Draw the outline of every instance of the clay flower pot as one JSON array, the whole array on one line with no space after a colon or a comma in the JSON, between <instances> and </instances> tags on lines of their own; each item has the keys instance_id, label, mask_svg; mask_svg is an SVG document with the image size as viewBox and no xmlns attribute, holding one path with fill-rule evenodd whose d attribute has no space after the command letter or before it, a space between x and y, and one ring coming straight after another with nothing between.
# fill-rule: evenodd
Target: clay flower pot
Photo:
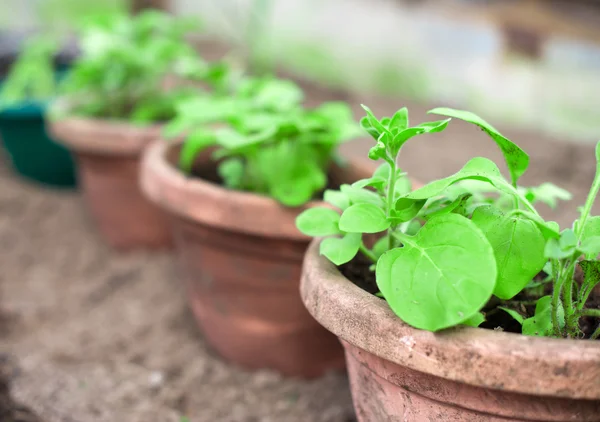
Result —
<instances>
[{"instance_id":1,"label":"clay flower pot","mask_svg":"<svg viewBox=\"0 0 600 422\"><path fill-rule=\"evenodd\" d=\"M125 123L83 118L66 118L49 122L49 128L55 139L71 150L77 162L78 176L86 204L102 236L108 244L119 249L128 249L141 248L145 249L170 247L172 241L165 215L142 195L138 182L141 153L146 146L160 135L160 126L138 127Z\"/></svg>"},{"instance_id":2,"label":"clay flower pot","mask_svg":"<svg viewBox=\"0 0 600 422\"><path fill-rule=\"evenodd\" d=\"M434 333L415 329L403 323L389 308L385 301L364 291L342 276L335 266L318 254L319 238L307 250L303 270L300 294L308 310L323 326L338 336L344 345L354 404L359 422L408 421L480 422L487 421L600 421L600 343L592 341L537 338L482 329L463 328Z\"/></svg>"},{"instance_id":3,"label":"clay flower pot","mask_svg":"<svg viewBox=\"0 0 600 422\"><path fill-rule=\"evenodd\" d=\"M286 375L307 378L317 377L329 370L344 368L343 350L336 337L321 327L306 311L298 293L303 256L310 240L295 229L295 219L300 210L286 208L269 198L250 193L229 190L198 178L188 178L174 166L179 149L163 142L158 142L147 149L142 165L141 185L147 196L170 213L177 253L182 262L191 307L206 340L225 359L250 369L269 368ZM205 159L204 166L215 166L209 160ZM354 180L355 175L343 180Z\"/></svg>"}]
</instances>

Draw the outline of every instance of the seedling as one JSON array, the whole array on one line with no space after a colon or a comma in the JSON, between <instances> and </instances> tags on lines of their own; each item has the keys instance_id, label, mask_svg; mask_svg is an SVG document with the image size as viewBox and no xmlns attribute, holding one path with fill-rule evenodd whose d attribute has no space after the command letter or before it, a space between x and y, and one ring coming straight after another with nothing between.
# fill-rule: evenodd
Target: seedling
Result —
<instances>
[{"instance_id":1,"label":"seedling","mask_svg":"<svg viewBox=\"0 0 600 422\"><path fill-rule=\"evenodd\" d=\"M145 11L133 17L104 15L88 20L83 26L80 37L81 55L74 63L63 88L69 100L69 112L78 115L102 118L126 120L138 123L146 123L164 121L173 117L175 104L183 98L191 95L190 89L183 88L168 90L164 89L165 78L170 76L176 79L193 79L202 80L210 69L186 40L186 35L198 27L197 21L185 18L176 18L157 11Z\"/></svg>"},{"instance_id":2,"label":"seedling","mask_svg":"<svg viewBox=\"0 0 600 422\"><path fill-rule=\"evenodd\" d=\"M306 235L324 237L319 251L337 266L351 262L359 252L372 261L379 293L402 320L417 328L434 331L458 325L478 326L486 319L481 310L506 312L522 324L522 334L576 338L583 337L578 321L583 317L600 317L600 310L586 308L586 303L593 289L600 280L600 270L596 257L600 251L600 217L589 217L591 207L600 188L600 166L588 199L572 229L561 231L556 223L544 221L534 204L540 201L554 207L558 199L570 199L569 193L548 183L534 188L519 187L518 182L529 166L529 157L524 151L482 119L472 113L444 108L429 111L449 118L410 127L406 107L391 116L378 119L363 105L368 115L361 120L361 125L377 142L369 152L370 159L384 161L371 178L358 181L351 185L342 185L340 191L325 191L325 200L342 213L323 207L310 208L297 217L297 227ZM450 118L459 118L477 126L490 136L502 151L510 176L508 181L492 161L481 157L473 158L457 173L412 191L407 176L396 166L401 150L409 139L422 134L440 132L448 125ZM525 316L509 306L522 291L537 296L535 314ZM580 264L586 276L581 287L574 281L574 268ZM364 234L375 234L380 238L372 246L366 245ZM544 295L544 285L553 285L553 295ZM549 274L543 281L536 280L545 268ZM589 336L596 339L600 334L598 329ZM597 148L597 159L600 164L600 142ZM583 254L587 259L578 261Z\"/></svg>"},{"instance_id":3,"label":"seedling","mask_svg":"<svg viewBox=\"0 0 600 422\"><path fill-rule=\"evenodd\" d=\"M0 90L0 109L18 104L49 101L56 93L57 87L53 61L54 56L58 48L58 43L51 39L39 37L31 39L26 43L17 60L11 68L9 73Z\"/></svg>"},{"instance_id":4,"label":"seedling","mask_svg":"<svg viewBox=\"0 0 600 422\"><path fill-rule=\"evenodd\" d=\"M311 199L326 186L328 170L338 145L354 136L358 128L347 105L343 103L326 103L317 108L309 110L301 106L303 92L291 81L268 78L244 78L236 87L231 95L206 95L181 102L177 109L177 117L166 127L166 136L171 137L186 133L179 164L184 173L190 174L196 158L208 147L216 148L213 156L218 162L218 172L225 186L229 188L267 195L290 207L302 205ZM214 130L213 125L224 126Z\"/></svg>"}]
</instances>

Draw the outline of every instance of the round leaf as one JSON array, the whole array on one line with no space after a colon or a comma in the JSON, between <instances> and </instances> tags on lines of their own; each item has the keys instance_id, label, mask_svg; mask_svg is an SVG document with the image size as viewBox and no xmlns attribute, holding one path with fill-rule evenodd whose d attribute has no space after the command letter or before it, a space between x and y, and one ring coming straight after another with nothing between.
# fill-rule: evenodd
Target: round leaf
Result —
<instances>
[{"instance_id":1,"label":"round leaf","mask_svg":"<svg viewBox=\"0 0 600 422\"><path fill-rule=\"evenodd\" d=\"M417 328L436 331L459 324L473 317L488 301L494 289L497 272L493 249L481 231L468 219L456 213L431 219L414 237L404 241L404 247L388 251L379 259L376 270L377 284L391 308L403 321Z\"/></svg>"},{"instance_id":2,"label":"round leaf","mask_svg":"<svg viewBox=\"0 0 600 422\"><path fill-rule=\"evenodd\" d=\"M336 265L341 265L348 262L354 258L358 251L361 243L362 235L359 233L347 233L343 238L333 237L326 238L321 242L320 249L320 254L325 256Z\"/></svg>"},{"instance_id":3,"label":"round leaf","mask_svg":"<svg viewBox=\"0 0 600 422\"><path fill-rule=\"evenodd\" d=\"M368 203L361 203L353 205L345 210L342 215L339 222L339 228L345 232L354 233L377 233L386 230L390 225L383 210L375 205Z\"/></svg>"},{"instance_id":4,"label":"round leaf","mask_svg":"<svg viewBox=\"0 0 600 422\"><path fill-rule=\"evenodd\" d=\"M339 214L334 210L327 208L311 208L301 213L296 219L296 226L302 233L308 236L325 236L339 234L340 232L338 225L340 218Z\"/></svg>"},{"instance_id":5,"label":"round leaf","mask_svg":"<svg viewBox=\"0 0 600 422\"><path fill-rule=\"evenodd\" d=\"M535 222L517 215L507 216L494 206L483 206L477 208L473 214L472 220L482 231L490 243L494 251L498 274L494 294L500 298L506 300L510 299L520 292L542 269L547 261L544 252L546 242L542 233Z\"/></svg>"}]
</instances>

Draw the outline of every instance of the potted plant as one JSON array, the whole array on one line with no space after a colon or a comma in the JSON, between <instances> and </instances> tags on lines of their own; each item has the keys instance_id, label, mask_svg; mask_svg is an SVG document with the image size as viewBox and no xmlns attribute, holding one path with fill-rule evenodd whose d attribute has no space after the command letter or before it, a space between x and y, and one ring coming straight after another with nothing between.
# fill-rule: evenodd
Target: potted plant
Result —
<instances>
[{"instance_id":1,"label":"potted plant","mask_svg":"<svg viewBox=\"0 0 600 422\"><path fill-rule=\"evenodd\" d=\"M180 18L175 18L159 11L147 11L133 17L125 16L100 16L87 21L80 36L81 54L75 62L62 88L63 95L52 108L50 127L57 140L72 150L76 158L84 197L102 235L112 246L117 248L162 247L170 245L171 241L164 215L144 198L139 190L138 173L141 152L148 143L159 136L161 124L173 117L175 103L182 98L193 94L194 89L180 84L168 90L164 87L168 78L201 78L208 68L185 39L186 35L197 26L195 22Z\"/></svg>"},{"instance_id":2,"label":"potted plant","mask_svg":"<svg viewBox=\"0 0 600 422\"><path fill-rule=\"evenodd\" d=\"M50 139L45 131L44 113L51 99L56 95L58 75L54 68L54 56L57 49L57 44L48 38L36 37L26 42L16 61L12 65L6 79L0 83L0 133L4 147L16 171L26 178L49 185L71 187L75 185L75 173L72 158L67 150Z\"/></svg>"},{"instance_id":3,"label":"potted plant","mask_svg":"<svg viewBox=\"0 0 600 422\"><path fill-rule=\"evenodd\" d=\"M596 148L597 174L587 200L573 226L561 231L556 223L544 221L535 206L539 201L554 206L558 199L569 199L568 193L549 183L528 189L517 184L529 164L528 155L481 118L469 112L437 108L430 113L461 119L480 127L497 143L504 155L511 179L507 181L493 162L482 157L472 158L458 173L411 190L396 161L407 140L422 133L442 130L450 119L409 127L407 109L401 109L391 118L377 119L366 107L367 115L360 124L378 141L368 154L371 159L385 161L370 178L353 183L360 193L342 188L331 196L342 215L324 207L305 210L297 219L298 228L307 235L326 237L314 240L306 254L300 291L307 309L322 325L340 337L345 349L355 408L360 421L423 420L466 421L597 421L600 410L600 342L600 302L593 292L600 279L600 264L596 258L600 250L600 218L589 215L600 186L600 142ZM366 233L378 240L368 243Z\"/></svg>"},{"instance_id":4,"label":"potted plant","mask_svg":"<svg viewBox=\"0 0 600 422\"><path fill-rule=\"evenodd\" d=\"M355 165L333 165L336 148L342 142L353 137L357 128L347 104L327 103L313 110L301 107L302 91L291 81L268 78L244 77L233 86L230 95L203 96L180 103L178 117L165 128L169 137L184 131L188 134L182 144L158 142L148 149L143 160L141 182L146 195L170 214L176 247L183 265L191 308L208 342L225 358L247 368L270 368L286 375L310 378L344 365L343 351L336 338L317 324L304 309L298 291L303 254L310 239L297 231L293 223L299 211L318 202L326 185L352 179L347 173L360 171Z\"/></svg>"}]
</instances>

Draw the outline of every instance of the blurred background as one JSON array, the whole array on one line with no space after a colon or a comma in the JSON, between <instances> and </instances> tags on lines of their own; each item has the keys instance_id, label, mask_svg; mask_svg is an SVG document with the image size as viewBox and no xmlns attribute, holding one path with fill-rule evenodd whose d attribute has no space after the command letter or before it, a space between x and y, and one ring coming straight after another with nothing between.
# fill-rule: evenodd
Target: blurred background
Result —
<instances>
[{"instance_id":1,"label":"blurred background","mask_svg":"<svg viewBox=\"0 0 600 422\"><path fill-rule=\"evenodd\" d=\"M369 105L377 115L389 115L406 104L414 121L426 119L425 111L439 105L471 110L485 118L531 155L531 168L522 181L529 186L549 181L572 192L575 198L555 210L543 209L545 215L565 226L571 223L584 201L595 172L594 145L600 138L600 0L137 0L130 3L114 0L0 0L0 75L4 75L26 38L41 30L68 35L76 23L91 14L157 8L179 15L199 16L205 28L195 39L200 53L209 60L240 49L255 67L275 70L302 83L310 106L332 99L348 101L358 117L362 116L361 103ZM3 320L0 316L0 338L10 355L0 353L0 369L14 375L13 395L39 414L21 422L38 421L317 421L347 422L353 419L346 379L339 375L311 382L287 380L269 372L247 373L223 363L200 341L188 342L197 335L177 287L165 282L173 268L170 256L131 255L115 256L95 238L81 235L89 230L79 210L80 200L73 192L44 190L16 179L0 160L0 286L12 301ZM475 127L454 123L445 132L410 144L399 163L413 177L425 181L457 171L472 156L481 155L500 160L496 147ZM347 155L364 158L373 140L362 139L344 146ZM77 39L69 38L57 60L66 63L77 53Z\"/></svg>"}]
</instances>

